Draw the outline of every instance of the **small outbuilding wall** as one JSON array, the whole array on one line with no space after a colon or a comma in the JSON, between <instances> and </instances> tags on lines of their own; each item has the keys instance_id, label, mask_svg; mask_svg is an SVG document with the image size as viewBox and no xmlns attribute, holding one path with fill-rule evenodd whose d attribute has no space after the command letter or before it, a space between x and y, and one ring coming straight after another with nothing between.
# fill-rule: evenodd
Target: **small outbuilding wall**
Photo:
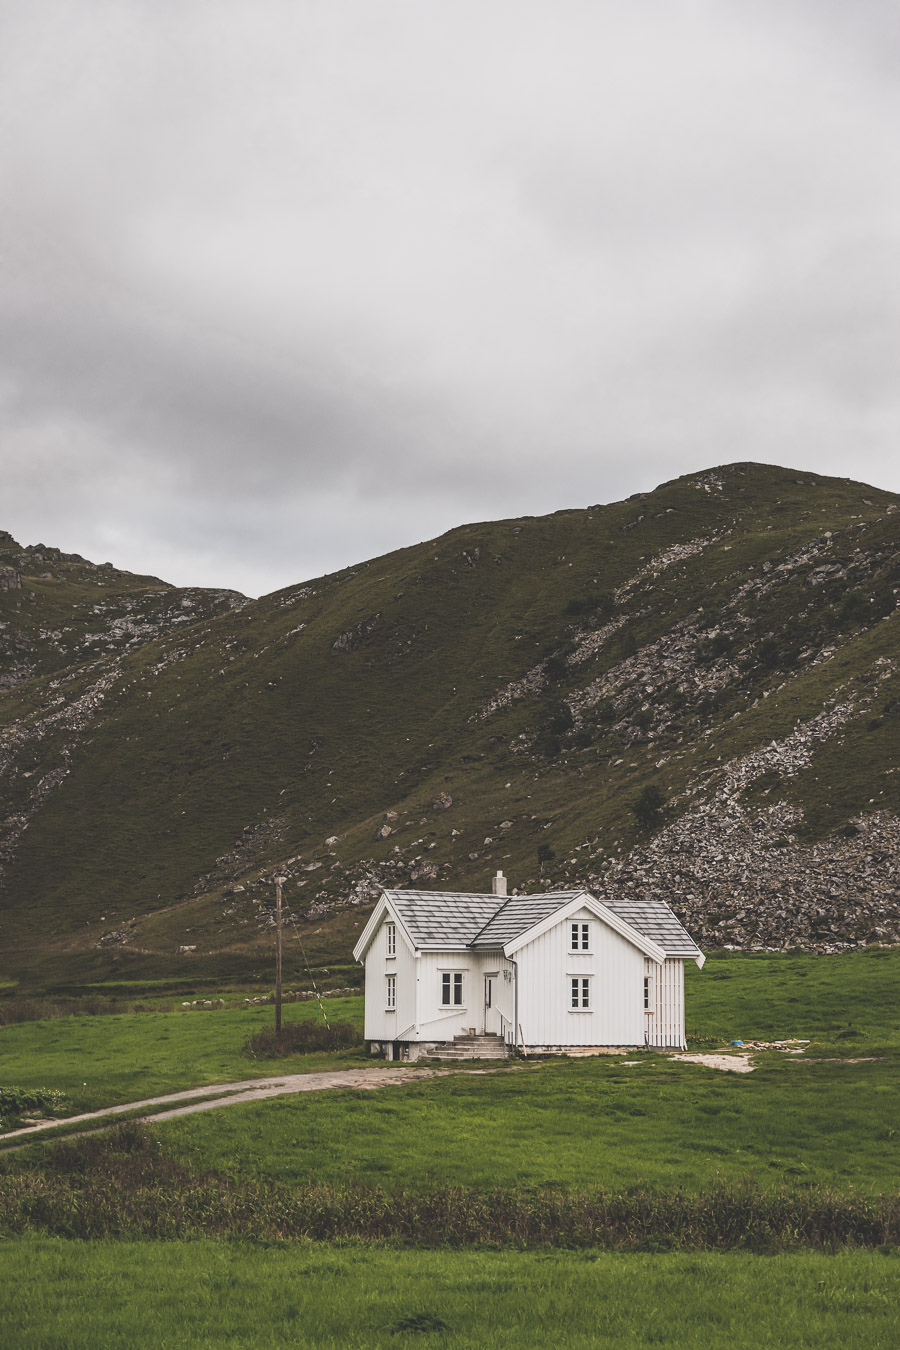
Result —
<instances>
[{"instance_id":1,"label":"small outbuilding wall","mask_svg":"<svg viewBox=\"0 0 900 1350\"><path fill-rule=\"evenodd\" d=\"M651 1012L646 1016L647 1030L647 1043L653 1047L683 1049L685 1045L684 977L684 960L670 958L664 961L662 967L651 961L646 961L646 976L651 982Z\"/></svg>"}]
</instances>

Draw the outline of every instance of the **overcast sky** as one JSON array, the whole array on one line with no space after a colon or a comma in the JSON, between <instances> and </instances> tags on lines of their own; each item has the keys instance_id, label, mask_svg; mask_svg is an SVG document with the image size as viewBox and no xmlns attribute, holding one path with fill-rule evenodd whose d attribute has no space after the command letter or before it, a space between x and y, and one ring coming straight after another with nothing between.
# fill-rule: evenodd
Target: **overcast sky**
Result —
<instances>
[{"instance_id":1,"label":"overcast sky","mask_svg":"<svg viewBox=\"0 0 900 1350\"><path fill-rule=\"evenodd\" d=\"M900 6L890 0L196 0L5 0L0 9L0 524L26 544L40 541L184 584L228 585L256 595L476 520L614 500L687 471L746 458L848 475L900 492Z\"/></svg>"}]
</instances>

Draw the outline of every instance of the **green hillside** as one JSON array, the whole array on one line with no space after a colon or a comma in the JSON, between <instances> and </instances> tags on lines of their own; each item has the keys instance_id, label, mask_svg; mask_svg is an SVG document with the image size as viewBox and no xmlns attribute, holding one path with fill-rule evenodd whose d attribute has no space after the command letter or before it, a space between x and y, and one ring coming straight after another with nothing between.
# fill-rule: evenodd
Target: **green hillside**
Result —
<instances>
[{"instance_id":1,"label":"green hillside","mask_svg":"<svg viewBox=\"0 0 900 1350\"><path fill-rule=\"evenodd\" d=\"M0 592L7 670L0 701L3 812L1 945L12 970L39 953L92 966L162 957L171 965L269 947L274 868L287 874L286 900L315 959L344 959L378 884L484 889L498 866L517 888L568 881L666 896L706 945L834 947L900 939L897 624L899 498L859 483L741 463L679 479L621 503L463 527L435 540L248 602L230 592L188 591L0 540L0 568L17 570L22 586ZM663 805L638 814L631 808L648 787Z\"/></svg>"}]
</instances>

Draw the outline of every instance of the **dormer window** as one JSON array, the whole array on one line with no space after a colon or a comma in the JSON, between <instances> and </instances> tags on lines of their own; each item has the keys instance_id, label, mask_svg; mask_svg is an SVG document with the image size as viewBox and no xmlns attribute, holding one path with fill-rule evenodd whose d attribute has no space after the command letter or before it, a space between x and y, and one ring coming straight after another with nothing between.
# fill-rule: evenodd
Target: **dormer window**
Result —
<instances>
[{"instance_id":1,"label":"dormer window","mask_svg":"<svg viewBox=\"0 0 900 1350\"><path fill-rule=\"evenodd\" d=\"M586 922L572 922L570 926L571 934L571 946L570 948L573 952L578 951L588 951L590 948L590 924Z\"/></svg>"},{"instance_id":2,"label":"dormer window","mask_svg":"<svg viewBox=\"0 0 900 1350\"><path fill-rule=\"evenodd\" d=\"M386 936L386 953L387 957L396 957L396 926L394 922L389 922L385 924Z\"/></svg>"}]
</instances>

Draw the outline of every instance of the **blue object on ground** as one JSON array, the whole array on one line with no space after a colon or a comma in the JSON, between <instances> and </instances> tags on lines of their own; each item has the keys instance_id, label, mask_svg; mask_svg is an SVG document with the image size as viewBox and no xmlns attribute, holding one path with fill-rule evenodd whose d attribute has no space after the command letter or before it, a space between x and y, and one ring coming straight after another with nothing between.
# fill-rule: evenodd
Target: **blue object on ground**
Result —
<instances>
[{"instance_id":1,"label":"blue object on ground","mask_svg":"<svg viewBox=\"0 0 900 1350\"><path fill-rule=\"evenodd\" d=\"M742 1047L744 1044L742 1040L733 1040L731 1043L732 1046L737 1047Z\"/></svg>"}]
</instances>

